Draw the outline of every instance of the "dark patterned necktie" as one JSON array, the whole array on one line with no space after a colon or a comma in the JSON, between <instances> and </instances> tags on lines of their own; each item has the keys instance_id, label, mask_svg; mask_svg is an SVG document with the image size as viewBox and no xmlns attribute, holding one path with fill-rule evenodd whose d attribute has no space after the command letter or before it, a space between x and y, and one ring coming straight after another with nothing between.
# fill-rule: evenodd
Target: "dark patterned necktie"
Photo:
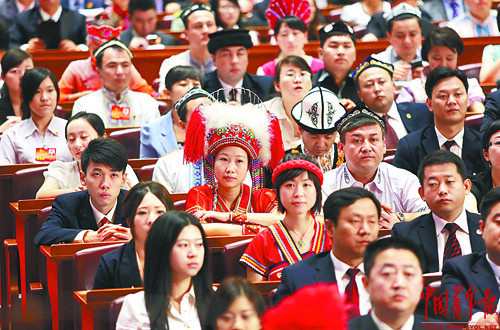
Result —
<instances>
[{"instance_id":1,"label":"dark patterned necktie","mask_svg":"<svg viewBox=\"0 0 500 330\"><path fill-rule=\"evenodd\" d=\"M451 151L451 148L454 144L454 140L449 140L445 142L444 145L444 146L447 151Z\"/></svg>"},{"instance_id":2,"label":"dark patterned necktie","mask_svg":"<svg viewBox=\"0 0 500 330\"><path fill-rule=\"evenodd\" d=\"M459 5L458 4L456 1L452 1L451 0L450 5L452 9L452 18L456 18L459 15L458 10Z\"/></svg>"},{"instance_id":3,"label":"dark patterned necktie","mask_svg":"<svg viewBox=\"0 0 500 330\"><path fill-rule=\"evenodd\" d=\"M360 316L359 305L359 294L357 285L355 280L356 276L359 272L359 269L350 268L346 273L350 279L350 280L345 290L347 310L348 321Z\"/></svg>"},{"instance_id":4,"label":"dark patterned necktie","mask_svg":"<svg viewBox=\"0 0 500 330\"><path fill-rule=\"evenodd\" d=\"M386 125L385 134L385 140L386 148L389 149L396 149L398 141L399 140L397 135L394 129L389 123L389 116L386 114L384 117Z\"/></svg>"},{"instance_id":5,"label":"dark patterned necktie","mask_svg":"<svg viewBox=\"0 0 500 330\"><path fill-rule=\"evenodd\" d=\"M232 101L237 101L237 90L234 88L230 90L229 95L229 99L230 103Z\"/></svg>"},{"instance_id":6,"label":"dark patterned necktie","mask_svg":"<svg viewBox=\"0 0 500 330\"><path fill-rule=\"evenodd\" d=\"M445 229L449 231L449 235L445 245L443 260L443 263L448 259L463 255L462 254L462 253L460 245L456 236L456 231L458 230L458 226L454 223L449 223L445 225Z\"/></svg>"}]
</instances>

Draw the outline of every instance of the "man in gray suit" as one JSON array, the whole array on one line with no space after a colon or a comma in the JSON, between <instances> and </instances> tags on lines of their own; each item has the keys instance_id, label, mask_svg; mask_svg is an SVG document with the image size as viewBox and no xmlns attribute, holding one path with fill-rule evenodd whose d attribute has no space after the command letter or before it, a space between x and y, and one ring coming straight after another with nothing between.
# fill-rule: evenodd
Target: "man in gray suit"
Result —
<instances>
[{"instance_id":1,"label":"man in gray suit","mask_svg":"<svg viewBox=\"0 0 500 330\"><path fill-rule=\"evenodd\" d=\"M15 15L19 13L33 8L35 4L35 0L0 0L0 18L4 19L9 25L12 24Z\"/></svg>"}]
</instances>

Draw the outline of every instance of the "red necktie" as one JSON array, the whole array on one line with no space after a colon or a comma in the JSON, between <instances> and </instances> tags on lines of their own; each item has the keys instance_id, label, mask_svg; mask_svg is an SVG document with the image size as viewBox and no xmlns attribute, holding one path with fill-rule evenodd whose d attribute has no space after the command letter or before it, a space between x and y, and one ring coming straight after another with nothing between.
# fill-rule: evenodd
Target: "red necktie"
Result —
<instances>
[{"instance_id":1,"label":"red necktie","mask_svg":"<svg viewBox=\"0 0 500 330\"><path fill-rule=\"evenodd\" d=\"M386 125L385 134L385 138L386 148L389 149L396 149L397 145L399 139L394 129L389 123L389 117L388 115L384 115L384 117Z\"/></svg>"},{"instance_id":2,"label":"red necktie","mask_svg":"<svg viewBox=\"0 0 500 330\"><path fill-rule=\"evenodd\" d=\"M453 258L459 256L463 255L462 254L461 248L458 240L456 236L456 231L458 230L458 226L454 223L449 223L445 225L445 229L449 231L449 235L445 245L445 247L443 259L443 263L448 259Z\"/></svg>"},{"instance_id":3,"label":"red necktie","mask_svg":"<svg viewBox=\"0 0 500 330\"><path fill-rule=\"evenodd\" d=\"M101 220L99 228L100 227L101 227L111 222L105 217Z\"/></svg>"},{"instance_id":4,"label":"red necktie","mask_svg":"<svg viewBox=\"0 0 500 330\"><path fill-rule=\"evenodd\" d=\"M348 321L360 316L359 305L359 295L358 288L356 283L355 278L359 271L360 270L351 268L345 273L350 277L350 281L346 287L345 291L346 299L347 311Z\"/></svg>"}]
</instances>

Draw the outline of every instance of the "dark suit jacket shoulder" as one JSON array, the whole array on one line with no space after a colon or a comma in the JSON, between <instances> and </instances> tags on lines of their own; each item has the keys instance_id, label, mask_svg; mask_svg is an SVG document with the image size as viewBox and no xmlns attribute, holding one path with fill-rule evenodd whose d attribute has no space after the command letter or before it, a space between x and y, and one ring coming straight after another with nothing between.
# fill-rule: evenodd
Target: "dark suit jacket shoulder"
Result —
<instances>
[{"instance_id":1,"label":"dark suit jacket shoulder","mask_svg":"<svg viewBox=\"0 0 500 330\"><path fill-rule=\"evenodd\" d=\"M139 287L143 286L137 262L135 247L135 241L133 240L106 254L101 257L99 263L95 277L93 289L103 289L120 288Z\"/></svg>"},{"instance_id":2,"label":"dark suit jacket shoulder","mask_svg":"<svg viewBox=\"0 0 500 330\"><path fill-rule=\"evenodd\" d=\"M396 105L404 126L408 133L414 132L426 126L433 124L433 115L425 103L416 103L404 102L402 103L397 103Z\"/></svg>"},{"instance_id":3,"label":"dark suit jacket shoulder","mask_svg":"<svg viewBox=\"0 0 500 330\"><path fill-rule=\"evenodd\" d=\"M348 326L349 330L376 330L377 327L370 313L369 314L363 315L354 319L349 322ZM424 317L418 314L414 314L414 321L412 329L415 330L423 329L422 322L426 322Z\"/></svg>"},{"instance_id":4,"label":"dark suit jacket shoulder","mask_svg":"<svg viewBox=\"0 0 500 330\"><path fill-rule=\"evenodd\" d=\"M336 280L334 268L330 254L330 251L325 251L302 260L283 269L281 283L278 288L272 299L274 306L287 296L293 294L295 291L304 286L320 283L335 283Z\"/></svg>"},{"instance_id":5,"label":"dark suit jacket shoulder","mask_svg":"<svg viewBox=\"0 0 500 330\"><path fill-rule=\"evenodd\" d=\"M63 243L71 243L79 232L83 230L98 230L97 225L90 203L90 196L87 190L65 194L57 196L52 206L52 210L47 220L42 226L40 230L35 237L35 246ZM122 189L119 195L114 217L114 223L128 227L127 221L123 213L123 206L122 208L123 199L127 191Z\"/></svg>"},{"instance_id":6,"label":"dark suit jacket shoulder","mask_svg":"<svg viewBox=\"0 0 500 330\"><path fill-rule=\"evenodd\" d=\"M500 90L489 93L486 98L485 103L485 110L483 119L480 130L482 133L487 128L490 123L496 120L500 119Z\"/></svg>"},{"instance_id":7,"label":"dark suit jacket shoulder","mask_svg":"<svg viewBox=\"0 0 500 330\"><path fill-rule=\"evenodd\" d=\"M154 31L153 33L157 35L161 38L161 44L167 46L174 45L178 45L179 43L175 38L167 34L159 32L160 31ZM126 30L120 34L120 40L128 47L130 43L134 36L133 29L131 26L130 28Z\"/></svg>"},{"instance_id":8,"label":"dark suit jacket shoulder","mask_svg":"<svg viewBox=\"0 0 500 330\"><path fill-rule=\"evenodd\" d=\"M406 237L412 240L419 248L423 252L426 262L423 268L423 273L434 272L439 272L439 259L437 251L437 244L435 223L431 213L427 213L409 222L396 223L393 227L391 232L391 236L399 236ZM484 242L482 238L478 233L480 216L477 214L466 212L471 246L472 252L480 252L485 250Z\"/></svg>"}]
</instances>

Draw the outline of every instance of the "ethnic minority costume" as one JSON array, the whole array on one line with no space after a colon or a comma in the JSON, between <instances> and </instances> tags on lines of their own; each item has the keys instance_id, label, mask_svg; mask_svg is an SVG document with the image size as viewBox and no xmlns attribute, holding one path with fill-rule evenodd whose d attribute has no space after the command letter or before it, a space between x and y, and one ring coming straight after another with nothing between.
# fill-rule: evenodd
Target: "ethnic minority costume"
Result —
<instances>
[{"instance_id":1,"label":"ethnic minority costume","mask_svg":"<svg viewBox=\"0 0 500 330\"><path fill-rule=\"evenodd\" d=\"M310 250L301 255L282 219L257 235L250 243L242 257L240 262L268 280L280 280L283 268L296 263L303 259L324 251L332 249L332 242L329 236L326 235L324 223L314 219L314 234L311 243Z\"/></svg>"},{"instance_id":2,"label":"ethnic minority costume","mask_svg":"<svg viewBox=\"0 0 500 330\"><path fill-rule=\"evenodd\" d=\"M331 150L322 156L317 156L311 155L319 164L323 173L331 170L337 168L345 162L345 158L340 153L338 150L337 143L333 143ZM309 154L305 148L304 144L303 143L291 149L286 151L286 153L300 153Z\"/></svg>"}]
</instances>

